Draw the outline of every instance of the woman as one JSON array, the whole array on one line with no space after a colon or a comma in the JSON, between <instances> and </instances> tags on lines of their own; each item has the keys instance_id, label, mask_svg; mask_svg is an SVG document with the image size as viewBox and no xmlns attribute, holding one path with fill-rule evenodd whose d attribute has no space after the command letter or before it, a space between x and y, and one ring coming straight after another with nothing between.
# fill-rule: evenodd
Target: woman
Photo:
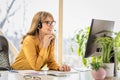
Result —
<instances>
[{"instance_id":1,"label":"woman","mask_svg":"<svg viewBox=\"0 0 120 80\"><path fill-rule=\"evenodd\" d=\"M54 24L55 22L53 17L49 12L41 11L42 12L38 12L33 18L32 23L30 29L27 34L23 37L23 39L21 43L22 43L22 46L18 56L15 60L15 61L12 65L11 67L16 70L40 70L44 67L43 66L47 64L48 68L51 70L68 71L70 71L70 67L66 65L63 65L59 66L56 62L54 58L54 50L55 36L52 32L53 28L54 28Z\"/></svg>"}]
</instances>

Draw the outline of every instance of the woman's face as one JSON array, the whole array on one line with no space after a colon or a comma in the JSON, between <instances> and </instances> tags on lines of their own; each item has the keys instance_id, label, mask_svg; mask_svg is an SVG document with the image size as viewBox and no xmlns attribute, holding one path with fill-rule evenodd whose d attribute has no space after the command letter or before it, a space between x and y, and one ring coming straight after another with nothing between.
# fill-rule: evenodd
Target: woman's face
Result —
<instances>
[{"instance_id":1,"label":"woman's face","mask_svg":"<svg viewBox=\"0 0 120 80\"><path fill-rule=\"evenodd\" d=\"M44 21L43 23L42 21L42 28L40 30L42 33L47 34L51 34L53 30L55 22L51 17L47 17Z\"/></svg>"}]
</instances>

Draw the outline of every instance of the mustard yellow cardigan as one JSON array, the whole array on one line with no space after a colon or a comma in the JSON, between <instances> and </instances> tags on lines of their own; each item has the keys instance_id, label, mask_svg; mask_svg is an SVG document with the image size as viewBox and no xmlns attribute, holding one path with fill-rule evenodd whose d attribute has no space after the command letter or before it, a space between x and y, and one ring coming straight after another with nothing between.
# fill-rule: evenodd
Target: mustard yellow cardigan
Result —
<instances>
[{"instance_id":1,"label":"mustard yellow cardigan","mask_svg":"<svg viewBox=\"0 0 120 80\"><path fill-rule=\"evenodd\" d=\"M14 69L17 70L41 70L42 66L43 67L46 63L48 67L50 70L58 70L58 66L59 67L54 58L54 42L51 43L48 48L40 48L39 43L40 45L40 40L34 36L27 36L24 40L22 45L21 48L21 49L16 59L15 58L15 62L10 66Z\"/></svg>"}]
</instances>

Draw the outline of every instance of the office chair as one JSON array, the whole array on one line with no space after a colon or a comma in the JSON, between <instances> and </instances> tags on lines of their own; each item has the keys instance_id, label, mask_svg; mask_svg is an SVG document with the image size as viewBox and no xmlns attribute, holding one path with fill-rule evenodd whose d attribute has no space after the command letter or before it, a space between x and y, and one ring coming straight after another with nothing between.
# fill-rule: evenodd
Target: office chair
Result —
<instances>
[{"instance_id":1,"label":"office chair","mask_svg":"<svg viewBox=\"0 0 120 80\"><path fill-rule=\"evenodd\" d=\"M9 56L9 51L8 46L9 48L8 43L7 39L4 37L4 36L0 35L0 70L10 70L11 68L10 69Z\"/></svg>"}]
</instances>

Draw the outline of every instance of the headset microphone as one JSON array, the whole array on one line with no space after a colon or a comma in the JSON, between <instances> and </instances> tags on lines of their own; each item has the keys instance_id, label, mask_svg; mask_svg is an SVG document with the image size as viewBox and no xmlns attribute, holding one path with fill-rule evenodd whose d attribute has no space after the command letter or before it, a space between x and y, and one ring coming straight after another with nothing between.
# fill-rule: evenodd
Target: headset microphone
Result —
<instances>
[{"instance_id":1,"label":"headset microphone","mask_svg":"<svg viewBox=\"0 0 120 80\"><path fill-rule=\"evenodd\" d=\"M53 34L56 34L56 29L53 29Z\"/></svg>"},{"instance_id":2,"label":"headset microphone","mask_svg":"<svg viewBox=\"0 0 120 80\"><path fill-rule=\"evenodd\" d=\"M54 29L54 32L56 32L56 29Z\"/></svg>"}]
</instances>

